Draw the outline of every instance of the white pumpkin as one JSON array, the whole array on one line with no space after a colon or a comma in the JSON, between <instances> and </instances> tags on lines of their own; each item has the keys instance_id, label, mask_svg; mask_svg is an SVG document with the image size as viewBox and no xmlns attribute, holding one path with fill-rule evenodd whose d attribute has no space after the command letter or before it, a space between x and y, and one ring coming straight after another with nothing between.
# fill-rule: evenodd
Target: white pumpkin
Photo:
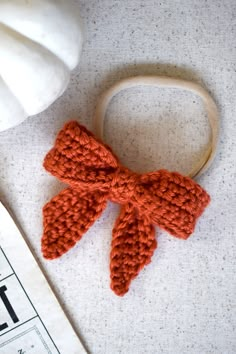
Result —
<instances>
[{"instance_id":1,"label":"white pumpkin","mask_svg":"<svg viewBox=\"0 0 236 354\"><path fill-rule=\"evenodd\" d=\"M44 110L63 93L68 83L70 76L70 72L78 63L81 51L83 35L81 21L77 7L72 6L72 1L68 0L0 0L0 132L18 124L31 115L36 114Z\"/></svg>"}]
</instances>

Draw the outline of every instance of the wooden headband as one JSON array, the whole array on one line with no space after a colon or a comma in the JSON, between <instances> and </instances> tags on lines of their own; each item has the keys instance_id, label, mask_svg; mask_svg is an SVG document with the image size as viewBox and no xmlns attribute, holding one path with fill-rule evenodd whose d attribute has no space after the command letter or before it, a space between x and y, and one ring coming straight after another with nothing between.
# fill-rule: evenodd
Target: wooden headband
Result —
<instances>
[{"instance_id":1,"label":"wooden headband","mask_svg":"<svg viewBox=\"0 0 236 354\"><path fill-rule=\"evenodd\" d=\"M219 134L219 120L217 107L214 101L207 91L197 84L189 81L168 77L160 76L137 76L124 79L117 83L106 91L102 96L97 106L94 118L94 126L95 134L101 139L103 139L103 133L104 121L107 108L110 102L115 95L120 92L120 91L138 86L149 86L166 87L183 89L194 93L201 97L205 105L211 129L211 137L207 148L200 159L192 170L188 174L188 176L193 178L201 175L209 168L215 157Z\"/></svg>"}]
</instances>

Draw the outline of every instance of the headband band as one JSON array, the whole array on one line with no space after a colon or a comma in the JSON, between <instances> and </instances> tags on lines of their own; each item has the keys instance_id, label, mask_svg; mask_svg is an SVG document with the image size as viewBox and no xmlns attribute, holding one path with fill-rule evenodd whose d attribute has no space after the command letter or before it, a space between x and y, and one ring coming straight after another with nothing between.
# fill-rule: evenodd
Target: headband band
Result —
<instances>
[{"instance_id":1,"label":"headband band","mask_svg":"<svg viewBox=\"0 0 236 354\"><path fill-rule=\"evenodd\" d=\"M103 136L104 121L107 108L110 102L115 95L123 90L139 86L149 86L164 87L177 88L189 91L201 97L205 105L211 129L211 134L210 141L206 150L195 166L187 175L193 178L199 176L209 168L215 157L219 134L219 120L217 107L214 101L207 91L197 84L189 81L173 78L161 76L139 76L135 77L131 77L120 81L106 91L102 96L97 106L94 118L94 130L96 135L102 140Z\"/></svg>"}]
</instances>

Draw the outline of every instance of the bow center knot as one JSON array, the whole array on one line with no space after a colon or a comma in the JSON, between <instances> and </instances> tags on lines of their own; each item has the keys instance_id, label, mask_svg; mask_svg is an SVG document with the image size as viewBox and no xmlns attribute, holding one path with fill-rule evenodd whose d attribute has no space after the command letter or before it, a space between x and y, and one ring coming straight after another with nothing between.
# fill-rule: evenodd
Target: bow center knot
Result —
<instances>
[{"instance_id":1,"label":"bow center knot","mask_svg":"<svg viewBox=\"0 0 236 354\"><path fill-rule=\"evenodd\" d=\"M109 196L109 199L114 202L121 204L125 204L131 200L135 193L137 182L138 184L139 175L124 167L119 167L115 173L112 180L111 185Z\"/></svg>"}]
</instances>

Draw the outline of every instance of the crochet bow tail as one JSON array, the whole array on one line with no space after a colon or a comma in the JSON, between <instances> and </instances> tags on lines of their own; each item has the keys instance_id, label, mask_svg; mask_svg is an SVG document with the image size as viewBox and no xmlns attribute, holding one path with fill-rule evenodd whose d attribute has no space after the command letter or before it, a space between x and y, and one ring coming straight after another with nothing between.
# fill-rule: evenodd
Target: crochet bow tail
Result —
<instances>
[{"instance_id":1,"label":"crochet bow tail","mask_svg":"<svg viewBox=\"0 0 236 354\"><path fill-rule=\"evenodd\" d=\"M67 188L61 192L43 207L43 215L44 231L42 239L42 252L45 258L52 259L59 257L66 252L76 244L76 242L80 240L82 236L96 220L99 217L106 206L106 199L102 193L98 192L77 191L71 188Z\"/></svg>"},{"instance_id":2,"label":"crochet bow tail","mask_svg":"<svg viewBox=\"0 0 236 354\"><path fill-rule=\"evenodd\" d=\"M139 216L138 210L133 207L129 202L128 204L122 206L120 214L113 229L113 236L112 240L110 261L111 279L111 288L117 295L122 296L129 290L129 286L132 280L136 277L143 267L149 263L154 252L157 246L157 242L155 238L155 231L153 226L145 215Z\"/></svg>"}]
</instances>

